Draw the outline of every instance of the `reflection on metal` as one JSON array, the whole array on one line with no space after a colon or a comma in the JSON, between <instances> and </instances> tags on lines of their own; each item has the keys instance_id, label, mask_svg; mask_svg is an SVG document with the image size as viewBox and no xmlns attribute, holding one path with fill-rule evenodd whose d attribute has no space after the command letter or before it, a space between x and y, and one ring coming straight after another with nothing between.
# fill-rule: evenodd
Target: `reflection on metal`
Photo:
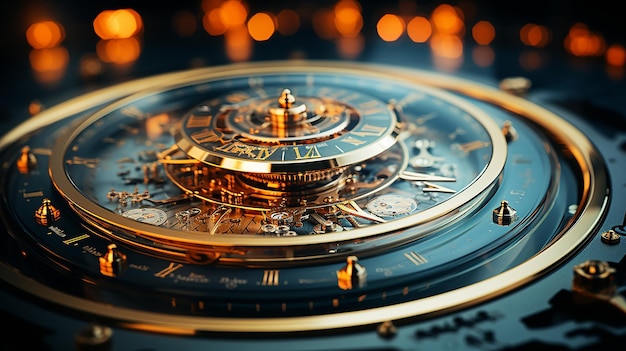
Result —
<instances>
[{"instance_id":1,"label":"reflection on metal","mask_svg":"<svg viewBox=\"0 0 626 351\"><path fill-rule=\"evenodd\" d=\"M124 270L127 266L127 260L126 255L119 250L115 244L109 244L107 253L101 257L99 257L100 269L101 274L106 276L115 277Z\"/></svg>"},{"instance_id":2,"label":"reflection on metal","mask_svg":"<svg viewBox=\"0 0 626 351\"><path fill-rule=\"evenodd\" d=\"M503 200L497 208L493 210L493 222L499 225L503 225L504 226L509 225L517 219L516 210L512 208L506 200Z\"/></svg>"},{"instance_id":3,"label":"reflection on metal","mask_svg":"<svg viewBox=\"0 0 626 351\"><path fill-rule=\"evenodd\" d=\"M60 212L57 208L52 205L50 199L44 198L41 205L36 211L35 214L35 218L38 224L45 226L48 226L60 219Z\"/></svg>"},{"instance_id":4,"label":"reflection on metal","mask_svg":"<svg viewBox=\"0 0 626 351\"><path fill-rule=\"evenodd\" d=\"M36 166L37 160L35 156L31 151L30 146L24 146L21 151L21 155L17 162L17 167L20 173L26 174Z\"/></svg>"},{"instance_id":5,"label":"reflection on metal","mask_svg":"<svg viewBox=\"0 0 626 351\"><path fill-rule=\"evenodd\" d=\"M346 261L347 261L346 265L341 269L337 271L338 285L341 289L345 290L349 290L358 287L363 287L366 282L366 269L356 261L359 259L355 256L349 256Z\"/></svg>"},{"instance_id":6,"label":"reflection on metal","mask_svg":"<svg viewBox=\"0 0 626 351\"><path fill-rule=\"evenodd\" d=\"M504 135L507 142L510 143L518 139L518 134L516 130L510 121L505 121L502 130L503 135Z\"/></svg>"},{"instance_id":7,"label":"reflection on metal","mask_svg":"<svg viewBox=\"0 0 626 351\"><path fill-rule=\"evenodd\" d=\"M90 324L76 333L74 339L77 350L98 350L105 351L112 350L112 342L113 332L112 328L98 324Z\"/></svg>"},{"instance_id":8,"label":"reflection on metal","mask_svg":"<svg viewBox=\"0 0 626 351\"><path fill-rule=\"evenodd\" d=\"M626 314L626 300L622 295L617 293L617 284L615 275L616 269L610 266L608 262L595 260L588 260L575 266L573 283L574 301L580 304L592 304L596 303L607 304L621 312Z\"/></svg>"}]
</instances>

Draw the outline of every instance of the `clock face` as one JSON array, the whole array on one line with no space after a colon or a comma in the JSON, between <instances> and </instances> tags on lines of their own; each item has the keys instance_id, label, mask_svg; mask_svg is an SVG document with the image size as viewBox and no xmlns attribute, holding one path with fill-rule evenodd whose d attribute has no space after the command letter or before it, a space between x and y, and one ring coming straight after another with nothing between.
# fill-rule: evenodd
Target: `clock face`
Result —
<instances>
[{"instance_id":1,"label":"clock face","mask_svg":"<svg viewBox=\"0 0 626 351\"><path fill-rule=\"evenodd\" d=\"M352 254L416 239L428 235L434 226L445 226L471 207L480 206L503 172L507 155L506 141L497 122L485 112L451 94L378 74L322 69L306 72L298 65L275 72L270 69L234 70L225 74L208 73L133 95L103 108L59 138L50 158L51 182L87 221L98 223L112 233L149 250L166 251L176 256L215 258L217 246L220 261L263 262L316 259L332 250ZM136 217L137 208L152 212ZM355 239L368 242L355 245Z\"/></svg>"},{"instance_id":2,"label":"clock face","mask_svg":"<svg viewBox=\"0 0 626 351\"><path fill-rule=\"evenodd\" d=\"M582 133L556 115L518 97L476 83L422 72L356 64L291 61L226 66L183 72L135 81L91 94L70 103L71 108L46 111L44 122L25 124L23 136L2 144L4 200L8 226L18 242L65 283L17 278L12 283L54 303L99 316L140 325L159 325L180 330L245 332L304 331L358 326L442 311L503 293L538 275L583 244L605 210L606 184L604 165Z\"/></svg>"}]
</instances>

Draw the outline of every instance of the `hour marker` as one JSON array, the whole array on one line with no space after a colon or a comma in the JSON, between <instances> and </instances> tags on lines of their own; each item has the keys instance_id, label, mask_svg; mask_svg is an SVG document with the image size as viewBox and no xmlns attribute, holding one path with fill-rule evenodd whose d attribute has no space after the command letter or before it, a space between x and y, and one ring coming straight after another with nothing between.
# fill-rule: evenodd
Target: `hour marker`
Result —
<instances>
[{"instance_id":1,"label":"hour marker","mask_svg":"<svg viewBox=\"0 0 626 351\"><path fill-rule=\"evenodd\" d=\"M470 142L462 144L456 144L455 146L462 151L466 153L489 146L490 144L489 142L481 141L472 141L474 142Z\"/></svg>"},{"instance_id":2,"label":"hour marker","mask_svg":"<svg viewBox=\"0 0 626 351\"><path fill-rule=\"evenodd\" d=\"M72 245L76 246L78 242L79 242L90 237L88 234L84 234L73 238L68 239L63 241L64 244L68 245Z\"/></svg>"},{"instance_id":3,"label":"hour marker","mask_svg":"<svg viewBox=\"0 0 626 351\"><path fill-rule=\"evenodd\" d=\"M307 149L303 155L302 156L300 150L298 147L294 147L294 151L296 155L296 159L307 159L320 158L321 156L316 146L312 146L308 148Z\"/></svg>"},{"instance_id":4,"label":"hour marker","mask_svg":"<svg viewBox=\"0 0 626 351\"><path fill-rule=\"evenodd\" d=\"M425 187L423 187L422 191L425 192L438 192L449 193L453 193L457 192L455 190L428 182L424 182Z\"/></svg>"},{"instance_id":5,"label":"hour marker","mask_svg":"<svg viewBox=\"0 0 626 351\"><path fill-rule=\"evenodd\" d=\"M72 159L68 160L66 160L66 163L72 165L83 165L89 168L96 168L99 162L99 159L95 158L84 158L76 156L75 155Z\"/></svg>"},{"instance_id":6,"label":"hour marker","mask_svg":"<svg viewBox=\"0 0 626 351\"><path fill-rule=\"evenodd\" d=\"M175 271L183 267L183 264L178 264L171 262L170 262L169 266L162 270L154 274L155 277L164 278L171 274Z\"/></svg>"},{"instance_id":7,"label":"hour marker","mask_svg":"<svg viewBox=\"0 0 626 351\"><path fill-rule=\"evenodd\" d=\"M189 128L197 128L206 127L210 125L213 116L211 115L206 116L190 115L186 122L186 127Z\"/></svg>"},{"instance_id":8,"label":"hour marker","mask_svg":"<svg viewBox=\"0 0 626 351\"><path fill-rule=\"evenodd\" d=\"M455 178L439 176L416 172L405 171L400 174L400 177L403 179L413 181L431 181L452 182L456 182Z\"/></svg>"},{"instance_id":9,"label":"hour marker","mask_svg":"<svg viewBox=\"0 0 626 351\"><path fill-rule=\"evenodd\" d=\"M278 286L279 284L279 270L265 270L264 273L262 283L263 286Z\"/></svg>"},{"instance_id":10,"label":"hour marker","mask_svg":"<svg viewBox=\"0 0 626 351\"><path fill-rule=\"evenodd\" d=\"M428 262L428 260L419 254L413 251L409 252L404 254L405 257L410 260L413 264L418 265L424 264L424 263Z\"/></svg>"},{"instance_id":11,"label":"hour marker","mask_svg":"<svg viewBox=\"0 0 626 351\"><path fill-rule=\"evenodd\" d=\"M32 192L27 192L23 193L23 198L27 199L37 197L43 197L44 195L43 191L34 191Z\"/></svg>"}]
</instances>

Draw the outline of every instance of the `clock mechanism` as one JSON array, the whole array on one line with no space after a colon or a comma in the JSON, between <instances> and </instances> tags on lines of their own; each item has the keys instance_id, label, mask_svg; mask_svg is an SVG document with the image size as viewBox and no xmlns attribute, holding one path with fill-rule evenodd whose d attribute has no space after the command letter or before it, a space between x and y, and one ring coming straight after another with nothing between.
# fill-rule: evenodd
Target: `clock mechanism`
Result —
<instances>
[{"instance_id":1,"label":"clock mechanism","mask_svg":"<svg viewBox=\"0 0 626 351\"><path fill-rule=\"evenodd\" d=\"M442 74L373 64L293 60L240 64L189 70L141 79L98 90L49 109L19 126L1 140L2 222L8 233L2 237L1 278L12 289L93 323L75 338L80 345L110 341L113 330L163 336L184 336L199 342L217 340L224 345L245 338L269 338L278 346L292 345L292 336L331 333L337 338L363 336L362 342L384 346L398 334L398 329L499 299L525 286L531 289L557 268L568 273L575 307L589 301L625 311L615 287L618 252L612 260L585 260L567 271L562 264L596 242L604 248L617 247L624 226L610 210L613 199L612 167L582 130L559 113L540 106L513 91ZM499 314L481 312L455 321L458 328L500 320ZM507 82L514 87L520 77Z\"/></svg>"}]
</instances>

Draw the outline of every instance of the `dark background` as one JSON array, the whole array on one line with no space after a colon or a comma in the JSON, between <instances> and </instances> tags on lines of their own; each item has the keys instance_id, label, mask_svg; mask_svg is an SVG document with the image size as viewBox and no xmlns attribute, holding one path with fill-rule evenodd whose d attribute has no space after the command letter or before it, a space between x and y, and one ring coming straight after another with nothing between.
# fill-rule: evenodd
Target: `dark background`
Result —
<instances>
[{"instance_id":1,"label":"dark background","mask_svg":"<svg viewBox=\"0 0 626 351\"><path fill-rule=\"evenodd\" d=\"M171 23L174 13L183 9L201 14L201 0L184 0L160 2L137 0L77 1L59 0L2 1L0 13L2 60L0 66L0 133L4 134L11 127L29 117L28 106L33 101L40 102L44 108L86 91L139 77L200 66L209 66L230 63L223 49L223 38L210 36L199 27L192 36L181 38L174 33ZM603 105L617 115L626 116L625 108L615 102L626 96L624 85L624 67L608 68L603 57L574 57L563 49L563 40L574 23L585 23L591 31L602 35L607 44L626 44L626 22L617 7L617 2L607 0L591 1L478 1L462 0L438 1L397 0L393 1L361 1L364 23L362 31L365 43L362 53L350 60L380 63L435 70L428 45L412 43L405 35L396 42L384 42L376 34L376 22L384 13L429 15L436 6L443 3L457 6L464 11L466 28L464 61L452 74L494 82L506 77L520 75L531 78L534 89L549 89L567 97L569 105ZM143 16L142 52L137 61L121 69L109 63L97 76L81 77L78 67L80 57L94 52L99 39L93 31L92 20L104 9L133 8ZM25 36L28 25L43 19L52 19L65 26L66 36L62 44L69 51L69 64L62 78L53 84L36 81L28 60L30 49ZM307 20L303 18L297 33L290 36L275 35L268 41L254 43L251 61L282 59L298 56L311 59L347 60L339 55L333 41L319 38ZM489 20L497 29L496 40L490 45L495 53L495 61L488 67L480 67L471 60L472 41L468 32L470 27L479 20ZM332 7L337 1L253 1L247 1L250 13L288 8L310 13L319 7ZM525 47L519 40L519 30L526 22L548 26L554 35L551 44L541 49ZM542 65L531 70L525 69L521 62L529 51L542 57Z\"/></svg>"}]
</instances>

